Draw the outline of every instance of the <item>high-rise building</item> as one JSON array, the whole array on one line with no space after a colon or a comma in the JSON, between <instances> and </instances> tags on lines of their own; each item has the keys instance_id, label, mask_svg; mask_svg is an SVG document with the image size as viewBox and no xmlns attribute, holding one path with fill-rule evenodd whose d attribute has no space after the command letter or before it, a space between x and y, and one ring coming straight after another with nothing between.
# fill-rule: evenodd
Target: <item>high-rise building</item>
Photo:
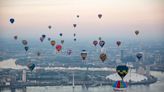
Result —
<instances>
[{"instance_id":1,"label":"high-rise building","mask_svg":"<svg viewBox=\"0 0 164 92\"><path fill-rule=\"evenodd\" d=\"M22 77L22 81L25 82L26 82L26 70L23 70Z\"/></svg>"}]
</instances>

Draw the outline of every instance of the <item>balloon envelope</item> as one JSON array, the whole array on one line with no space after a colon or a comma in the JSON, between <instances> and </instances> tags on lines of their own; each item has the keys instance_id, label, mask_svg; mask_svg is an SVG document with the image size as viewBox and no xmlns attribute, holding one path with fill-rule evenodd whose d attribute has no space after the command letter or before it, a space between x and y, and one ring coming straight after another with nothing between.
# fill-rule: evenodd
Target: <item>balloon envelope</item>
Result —
<instances>
[{"instance_id":1,"label":"balloon envelope","mask_svg":"<svg viewBox=\"0 0 164 92\"><path fill-rule=\"evenodd\" d=\"M42 37L40 37L40 41L43 42L44 38Z\"/></svg>"},{"instance_id":2,"label":"balloon envelope","mask_svg":"<svg viewBox=\"0 0 164 92\"><path fill-rule=\"evenodd\" d=\"M117 91L121 91L126 90L126 89L128 85L127 83L122 80L117 80L119 81L114 82L113 87L113 89Z\"/></svg>"},{"instance_id":3,"label":"balloon envelope","mask_svg":"<svg viewBox=\"0 0 164 92\"><path fill-rule=\"evenodd\" d=\"M45 38L47 36L43 34L42 37L43 38Z\"/></svg>"},{"instance_id":4,"label":"balloon envelope","mask_svg":"<svg viewBox=\"0 0 164 92\"><path fill-rule=\"evenodd\" d=\"M107 58L107 55L105 53L101 53L99 57L103 63Z\"/></svg>"},{"instance_id":5,"label":"balloon envelope","mask_svg":"<svg viewBox=\"0 0 164 92\"><path fill-rule=\"evenodd\" d=\"M52 38L48 38L48 41L52 40L50 39Z\"/></svg>"},{"instance_id":6,"label":"balloon envelope","mask_svg":"<svg viewBox=\"0 0 164 92\"><path fill-rule=\"evenodd\" d=\"M121 45L121 41L117 41L116 43L118 47Z\"/></svg>"},{"instance_id":7,"label":"balloon envelope","mask_svg":"<svg viewBox=\"0 0 164 92\"><path fill-rule=\"evenodd\" d=\"M82 59L85 60L86 60L87 54L86 50L82 50L81 55Z\"/></svg>"},{"instance_id":8,"label":"balloon envelope","mask_svg":"<svg viewBox=\"0 0 164 92\"><path fill-rule=\"evenodd\" d=\"M101 41L103 40L99 41L99 44L102 48L105 44L105 41Z\"/></svg>"},{"instance_id":9,"label":"balloon envelope","mask_svg":"<svg viewBox=\"0 0 164 92\"><path fill-rule=\"evenodd\" d=\"M79 18L79 15L75 16L78 18Z\"/></svg>"},{"instance_id":10,"label":"balloon envelope","mask_svg":"<svg viewBox=\"0 0 164 92\"><path fill-rule=\"evenodd\" d=\"M75 41L78 39L74 38L74 42Z\"/></svg>"},{"instance_id":11,"label":"balloon envelope","mask_svg":"<svg viewBox=\"0 0 164 92\"><path fill-rule=\"evenodd\" d=\"M25 45L29 44L28 43L27 40L22 40L22 44Z\"/></svg>"},{"instance_id":12,"label":"balloon envelope","mask_svg":"<svg viewBox=\"0 0 164 92\"><path fill-rule=\"evenodd\" d=\"M18 36L14 36L14 39L17 40Z\"/></svg>"},{"instance_id":13,"label":"balloon envelope","mask_svg":"<svg viewBox=\"0 0 164 92\"><path fill-rule=\"evenodd\" d=\"M64 44L64 40L61 40L61 44Z\"/></svg>"},{"instance_id":14,"label":"balloon envelope","mask_svg":"<svg viewBox=\"0 0 164 92\"><path fill-rule=\"evenodd\" d=\"M15 20L13 19L15 18L10 18L10 23L12 23L13 24Z\"/></svg>"},{"instance_id":15,"label":"balloon envelope","mask_svg":"<svg viewBox=\"0 0 164 92\"><path fill-rule=\"evenodd\" d=\"M137 59L140 60L143 56L144 55L140 52L136 54Z\"/></svg>"},{"instance_id":16,"label":"balloon envelope","mask_svg":"<svg viewBox=\"0 0 164 92\"><path fill-rule=\"evenodd\" d=\"M135 34L138 35L139 33L138 29L137 31L136 29Z\"/></svg>"},{"instance_id":17,"label":"balloon envelope","mask_svg":"<svg viewBox=\"0 0 164 92\"><path fill-rule=\"evenodd\" d=\"M64 34L61 33L58 35L62 36Z\"/></svg>"},{"instance_id":18,"label":"balloon envelope","mask_svg":"<svg viewBox=\"0 0 164 92\"><path fill-rule=\"evenodd\" d=\"M28 51L29 48L30 47L26 46L24 47L25 51Z\"/></svg>"},{"instance_id":19,"label":"balloon envelope","mask_svg":"<svg viewBox=\"0 0 164 92\"><path fill-rule=\"evenodd\" d=\"M101 19L102 15L103 14L98 14L98 18Z\"/></svg>"},{"instance_id":20,"label":"balloon envelope","mask_svg":"<svg viewBox=\"0 0 164 92\"><path fill-rule=\"evenodd\" d=\"M77 25L78 24L73 24L74 29Z\"/></svg>"},{"instance_id":21,"label":"balloon envelope","mask_svg":"<svg viewBox=\"0 0 164 92\"><path fill-rule=\"evenodd\" d=\"M70 48L68 51L67 49L67 54L70 55L71 55L72 51Z\"/></svg>"},{"instance_id":22,"label":"balloon envelope","mask_svg":"<svg viewBox=\"0 0 164 92\"><path fill-rule=\"evenodd\" d=\"M50 25L47 27L50 29L53 27Z\"/></svg>"},{"instance_id":23,"label":"balloon envelope","mask_svg":"<svg viewBox=\"0 0 164 92\"><path fill-rule=\"evenodd\" d=\"M117 66L116 70L118 74L122 79L123 81L123 78L127 75L129 68L125 65L121 65Z\"/></svg>"},{"instance_id":24,"label":"balloon envelope","mask_svg":"<svg viewBox=\"0 0 164 92\"><path fill-rule=\"evenodd\" d=\"M97 46L98 42L99 41L94 40L93 43L94 46Z\"/></svg>"},{"instance_id":25,"label":"balloon envelope","mask_svg":"<svg viewBox=\"0 0 164 92\"><path fill-rule=\"evenodd\" d=\"M42 54L39 52L37 52L37 56L40 56Z\"/></svg>"},{"instance_id":26,"label":"balloon envelope","mask_svg":"<svg viewBox=\"0 0 164 92\"><path fill-rule=\"evenodd\" d=\"M56 45L56 49L59 53L61 51L62 47L61 45Z\"/></svg>"},{"instance_id":27,"label":"balloon envelope","mask_svg":"<svg viewBox=\"0 0 164 92\"><path fill-rule=\"evenodd\" d=\"M53 40L51 42L52 47L53 46L57 43Z\"/></svg>"},{"instance_id":28,"label":"balloon envelope","mask_svg":"<svg viewBox=\"0 0 164 92\"><path fill-rule=\"evenodd\" d=\"M31 63L30 62L27 66L31 72L32 71L33 71L35 67L35 64Z\"/></svg>"}]
</instances>

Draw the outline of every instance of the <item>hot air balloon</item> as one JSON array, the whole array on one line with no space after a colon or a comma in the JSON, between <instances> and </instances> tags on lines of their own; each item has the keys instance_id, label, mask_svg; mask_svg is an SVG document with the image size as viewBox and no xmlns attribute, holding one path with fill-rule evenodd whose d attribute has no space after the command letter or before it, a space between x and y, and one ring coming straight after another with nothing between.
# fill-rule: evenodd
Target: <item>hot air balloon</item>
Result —
<instances>
[{"instance_id":1,"label":"hot air balloon","mask_svg":"<svg viewBox=\"0 0 164 92\"><path fill-rule=\"evenodd\" d=\"M76 35L74 32L73 36L75 37Z\"/></svg>"},{"instance_id":2,"label":"hot air balloon","mask_svg":"<svg viewBox=\"0 0 164 92\"><path fill-rule=\"evenodd\" d=\"M102 18L102 14L98 14L98 18L101 19Z\"/></svg>"},{"instance_id":3,"label":"hot air balloon","mask_svg":"<svg viewBox=\"0 0 164 92\"><path fill-rule=\"evenodd\" d=\"M97 46L98 42L99 41L94 40L93 43L94 46Z\"/></svg>"},{"instance_id":4,"label":"hot air balloon","mask_svg":"<svg viewBox=\"0 0 164 92\"><path fill-rule=\"evenodd\" d=\"M27 40L22 40L22 44L25 45L29 44L28 43Z\"/></svg>"},{"instance_id":5,"label":"hot air balloon","mask_svg":"<svg viewBox=\"0 0 164 92\"><path fill-rule=\"evenodd\" d=\"M98 38L100 42L102 39L101 37Z\"/></svg>"},{"instance_id":6,"label":"hot air balloon","mask_svg":"<svg viewBox=\"0 0 164 92\"><path fill-rule=\"evenodd\" d=\"M44 38L42 37L40 37L40 41L43 42Z\"/></svg>"},{"instance_id":7,"label":"hot air balloon","mask_svg":"<svg viewBox=\"0 0 164 92\"><path fill-rule=\"evenodd\" d=\"M62 33L58 34L62 37L63 34Z\"/></svg>"},{"instance_id":8,"label":"hot air balloon","mask_svg":"<svg viewBox=\"0 0 164 92\"><path fill-rule=\"evenodd\" d=\"M78 24L73 24L74 29L77 25Z\"/></svg>"},{"instance_id":9,"label":"hot air balloon","mask_svg":"<svg viewBox=\"0 0 164 92\"><path fill-rule=\"evenodd\" d=\"M50 25L47 27L50 29L53 27Z\"/></svg>"},{"instance_id":10,"label":"hot air balloon","mask_svg":"<svg viewBox=\"0 0 164 92\"><path fill-rule=\"evenodd\" d=\"M117 41L116 43L118 47L121 45L121 41Z\"/></svg>"},{"instance_id":11,"label":"hot air balloon","mask_svg":"<svg viewBox=\"0 0 164 92\"><path fill-rule=\"evenodd\" d=\"M140 60L143 56L144 55L140 52L136 54L137 59Z\"/></svg>"},{"instance_id":12,"label":"hot air balloon","mask_svg":"<svg viewBox=\"0 0 164 92\"><path fill-rule=\"evenodd\" d=\"M139 33L138 29L137 31L136 29L135 34L138 35Z\"/></svg>"},{"instance_id":13,"label":"hot air balloon","mask_svg":"<svg viewBox=\"0 0 164 92\"><path fill-rule=\"evenodd\" d=\"M12 25L15 21L14 18L10 18L10 22Z\"/></svg>"},{"instance_id":14,"label":"hot air balloon","mask_svg":"<svg viewBox=\"0 0 164 92\"><path fill-rule=\"evenodd\" d=\"M57 43L53 40L51 42L52 47L53 46Z\"/></svg>"},{"instance_id":15,"label":"hot air balloon","mask_svg":"<svg viewBox=\"0 0 164 92\"><path fill-rule=\"evenodd\" d=\"M30 47L26 46L24 47L25 51L28 51L29 48Z\"/></svg>"},{"instance_id":16,"label":"hot air balloon","mask_svg":"<svg viewBox=\"0 0 164 92\"><path fill-rule=\"evenodd\" d=\"M86 60L87 54L86 50L82 50L81 55L82 59L85 60Z\"/></svg>"},{"instance_id":17,"label":"hot air balloon","mask_svg":"<svg viewBox=\"0 0 164 92\"><path fill-rule=\"evenodd\" d=\"M31 72L32 71L33 71L35 67L35 64L31 63L30 62L27 66Z\"/></svg>"},{"instance_id":18,"label":"hot air balloon","mask_svg":"<svg viewBox=\"0 0 164 92\"><path fill-rule=\"evenodd\" d=\"M118 74L121 78L123 81L123 78L127 75L128 71L129 68L125 65L118 65L116 69L116 70Z\"/></svg>"},{"instance_id":19,"label":"hot air balloon","mask_svg":"<svg viewBox=\"0 0 164 92\"><path fill-rule=\"evenodd\" d=\"M52 40L50 39L52 38L48 38L48 41Z\"/></svg>"},{"instance_id":20,"label":"hot air balloon","mask_svg":"<svg viewBox=\"0 0 164 92\"><path fill-rule=\"evenodd\" d=\"M76 15L77 18L79 18L79 15Z\"/></svg>"},{"instance_id":21,"label":"hot air balloon","mask_svg":"<svg viewBox=\"0 0 164 92\"><path fill-rule=\"evenodd\" d=\"M70 48L68 51L67 49L67 54L70 55L71 55L72 51Z\"/></svg>"},{"instance_id":22,"label":"hot air balloon","mask_svg":"<svg viewBox=\"0 0 164 92\"><path fill-rule=\"evenodd\" d=\"M61 40L61 44L64 44L64 40Z\"/></svg>"},{"instance_id":23,"label":"hot air balloon","mask_svg":"<svg viewBox=\"0 0 164 92\"><path fill-rule=\"evenodd\" d=\"M42 37L43 39L47 36L43 34Z\"/></svg>"},{"instance_id":24,"label":"hot air balloon","mask_svg":"<svg viewBox=\"0 0 164 92\"><path fill-rule=\"evenodd\" d=\"M107 55L105 53L101 53L99 57L103 63L107 58Z\"/></svg>"},{"instance_id":25,"label":"hot air balloon","mask_svg":"<svg viewBox=\"0 0 164 92\"><path fill-rule=\"evenodd\" d=\"M56 49L59 53L61 51L62 47L61 45L56 45Z\"/></svg>"},{"instance_id":26,"label":"hot air balloon","mask_svg":"<svg viewBox=\"0 0 164 92\"><path fill-rule=\"evenodd\" d=\"M40 56L42 54L39 52L37 52L37 56Z\"/></svg>"},{"instance_id":27,"label":"hot air balloon","mask_svg":"<svg viewBox=\"0 0 164 92\"><path fill-rule=\"evenodd\" d=\"M99 40L99 44L102 48L105 44L105 41L101 40L100 42Z\"/></svg>"},{"instance_id":28,"label":"hot air balloon","mask_svg":"<svg viewBox=\"0 0 164 92\"><path fill-rule=\"evenodd\" d=\"M17 40L18 36L14 36L14 39Z\"/></svg>"},{"instance_id":29,"label":"hot air balloon","mask_svg":"<svg viewBox=\"0 0 164 92\"><path fill-rule=\"evenodd\" d=\"M74 38L74 42L75 41L78 39Z\"/></svg>"},{"instance_id":30,"label":"hot air balloon","mask_svg":"<svg viewBox=\"0 0 164 92\"><path fill-rule=\"evenodd\" d=\"M118 92L122 91L126 90L126 89L128 85L127 83L122 80L117 80L119 81L114 82L113 87L114 92L115 91L120 91Z\"/></svg>"}]
</instances>

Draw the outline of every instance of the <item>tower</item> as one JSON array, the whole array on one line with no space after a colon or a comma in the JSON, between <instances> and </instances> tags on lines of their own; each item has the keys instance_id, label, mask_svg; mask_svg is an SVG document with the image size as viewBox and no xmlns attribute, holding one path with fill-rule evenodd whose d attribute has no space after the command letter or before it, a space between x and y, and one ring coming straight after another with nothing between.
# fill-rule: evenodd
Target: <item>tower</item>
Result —
<instances>
[{"instance_id":1,"label":"tower","mask_svg":"<svg viewBox=\"0 0 164 92\"><path fill-rule=\"evenodd\" d=\"M22 81L25 82L26 82L26 70L23 70L22 77Z\"/></svg>"}]
</instances>

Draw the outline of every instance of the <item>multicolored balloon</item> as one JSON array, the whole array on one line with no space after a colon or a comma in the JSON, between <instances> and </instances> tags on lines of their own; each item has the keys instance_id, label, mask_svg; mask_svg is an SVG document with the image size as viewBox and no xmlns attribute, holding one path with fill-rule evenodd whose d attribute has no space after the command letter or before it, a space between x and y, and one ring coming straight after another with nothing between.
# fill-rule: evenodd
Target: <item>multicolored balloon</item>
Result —
<instances>
[{"instance_id":1,"label":"multicolored balloon","mask_svg":"<svg viewBox=\"0 0 164 92\"><path fill-rule=\"evenodd\" d=\"M116 70L118 74L121 78L123 81L123 78L127 75L129 68L125 65L118 65L116 69Z\"/></svg>"},{"instance_id":2,"label":"multicolored balloon","mask_svg":"<svg viewBox=\"0 0 164 92\"><path fill-rule=\"evenodd\" d=\"M101 40L100 39L99 44L102 48L105 44L105 41Z\"/></svg>"},{"instance_id":3,"label":"multicolored balloon","mask_svg":"<svg viewBox=\"0 0 164 92\"><path fill-rule=\"evenodd\" d=\"M113 86L113 90L116 91L122 92L122 91L126 90L126 89L128 86L128 84L122 80L117 80L119 81L114 82Z\"/></svg>"},{"instance_id":4,"label":"multicolored balloon","mask_svg":"<svg viewBox=\"0 0 164 92\"><path fill-rule=\"evenodd\" d=\"M81 55L82 59L85 60L86 60L87 56L87 54L86 50L82 50Z\"/></svg>"},{"instance_id":5,"label":"multicolored balloon","mask_svg":"<svg viewBox=\"0 0 164 92\"><path fill-rule=\"evenodd\" d=\"M107 55L105 53L101 53L99 57L103 63L107 58Z\"/></svg>"},{"instance_id":6,"label":"multicolored balloon","mask_svg":"<svg viewBox=\"0 0 164 92\"><path fill-rule=\"evenodd\" d=\"M57 43L53 40L51 42L52 47L53 46Z\"/></svg>"}]
</instances>

